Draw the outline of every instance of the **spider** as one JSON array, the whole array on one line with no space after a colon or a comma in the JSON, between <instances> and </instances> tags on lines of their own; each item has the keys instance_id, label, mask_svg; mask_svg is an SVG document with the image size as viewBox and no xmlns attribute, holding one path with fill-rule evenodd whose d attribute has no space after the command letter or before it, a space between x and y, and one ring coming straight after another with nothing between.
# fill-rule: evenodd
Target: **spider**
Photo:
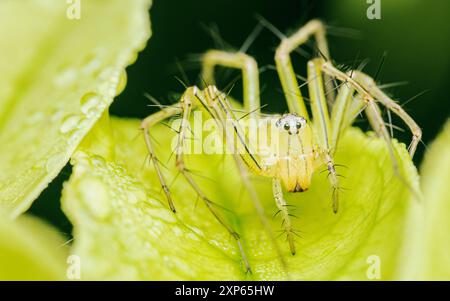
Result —
<instances>
[{"instance_id":1,"label":"spider","mask_svg":"<svg viewBox=\"0 0 450 301\"><path fill-rule=\"evenodd\" d=\"M203 90L195 86L188 87L177 104L166 107L144 119L141 126L150 156L171 210L176 212L172 198L154 151L150 137L151 126L179 113L182 117L180 126L176 156L176 167L200 197L216 219L235 239L247 271L252 271L242 246L239 235L222 216L196 183L184 164L183 143L185 134L189 129L189 121L192 111L197 108L202 109L224 127L226 122L232 124L232 131L226 131L225 140L230 141L235 138L245 151L234 154L236 163L260 217L264 214L257 200L256 194L248 180L249 173L272 178L273 197L283 219L282 227L287 236L290 252L295 255L294 231L288 210L288 205L284 199L282 187L289 193L299 193L308 189L311 184L311 177L319 166L327 166L329 183L332 189L332 210L337 214L339 207L339 179L333 157L340 137L345 129L352 124L358 113L364 111L373 130L386 141L395 168L396 164L394 150L391 144L391 137L384 122L379 106L381 104L401 118L409 128L412 134L412 140L408 149L412 158L422 135L421 129L411 117L393 100L382 91L371 77L358 70L344 72L335 67L330 60L324 25L320 20L312 20L288 37L283 38L275 53L276 70L279 76L288 107L289 113L282 115L269 115L264 119L272 124L272 129L278 137L278 144L263 155L251 151L251 146L245 140L246 135L236 117L233 107L226 94L218 90L214 84L214 69L217 65L241 70L243 83L243 101L244 111L253 114L254 118L260 118L259 70L255 59L243 52L231 52L219 50L209 50L202 57L202 76L206 84ZM312 119L308 113L289 54L313 37L315 38L320 56L307 61L307 81L302 85L307 85L311 107ZM340 82L338 93L334 93L335 85ZM269 227L267 223L262 219L264 226Z\"/></svg>"}]
</instances>

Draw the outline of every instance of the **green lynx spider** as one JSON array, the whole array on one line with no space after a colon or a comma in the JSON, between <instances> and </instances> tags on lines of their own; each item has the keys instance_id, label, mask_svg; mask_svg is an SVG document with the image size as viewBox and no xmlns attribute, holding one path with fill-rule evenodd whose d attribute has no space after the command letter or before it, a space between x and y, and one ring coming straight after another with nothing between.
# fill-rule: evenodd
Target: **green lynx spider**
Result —
<instances>
[{"instance_id":1,"label":"green lynx spider","mask_svg":"<svg viewBox=\"0 0 450 301\"><path fill-rule=\"evenodd\" d=\"M324 26L319 20L311 20L292 35L282 40L275 53L276 68L280 79L289 109L289 113L282 116L272 114L269 118L276 122L281 137L296 137L296 143L288 143L280 148L276 154L277 161L271 166L263 166L258 158L249 152L234 156L245 185L253 199L257 198L248 181L248 172L273 178L273 196L283 219L283 226L291 253L295 255L294 233L286 203L283 197L282 186L289 192L300 192L308 189L313 172L320 164L325 165L329 173L329 180L332 190L332 205L334 213L338 212L339 198L339 180L333 159L339 138L345 128L351 125L358 113L364 110L374 131L387 142L395 168L396 163L390 135L384 122L378 104L381 104L397 115L406 123L413 135L409 150L410 156L413 156L422 134L421 130L414 120L394 101L381 91L371 77L357 70L353 70L345 73L337 69L330 61ZM182 146L192 110L197 107L203 109L220 123L224 124L225 120L231 120L234 125L234 134L242 144L244 134L240 128L227 97L214 86L214 68L218 65L241 70L243 79L244 111L253 113L254 119L260 116L259 72L256 61L251 57L241 52L228 52L217 50L209 50L202 58L202 75L205 82L210 84L202 90L194 86L187 89L177 104L164 108L143 120L141 125L149 153L171 210L176 211L171 195L153 150L149 132L152 126L176 114L181 114L182 119L178 138L179 146ZM320 56L307 62L307 83L313 120L309 116L291 62L290 53L306 42L311 37L315 37ZM194 180L185 167L182 150L176 152L176 167L204 202L213 215L236 240L247 271L250 271L250 266L241 244L239 235L222 216ZM334 96L331 80L340 82L338 93ZM260 217L263 213L257 202L253 201ZM331 104L327 103L326 97L332 95ZM267 229L268 224L261 220ZM329 115L328 105L332 111Z\"/></svg>"}]
</instances>

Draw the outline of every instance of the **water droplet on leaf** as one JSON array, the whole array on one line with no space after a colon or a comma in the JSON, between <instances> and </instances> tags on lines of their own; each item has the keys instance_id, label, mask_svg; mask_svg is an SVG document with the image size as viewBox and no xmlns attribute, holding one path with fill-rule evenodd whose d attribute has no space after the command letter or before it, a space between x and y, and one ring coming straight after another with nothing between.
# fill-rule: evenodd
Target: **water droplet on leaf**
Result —
<instances>
[{"instance_id":1,"label":"water droplet on leaf","mask_svg":"<svg viewBox=\"0 0 450 301\"><path fill-rule=\"evenodd\" d=\"M99 110L99 105L101 101L101 97L97 94L93 92L89 92L82 97L80 101L81 109L82 113L86 115L88 115Z\"/></svg>"},{"instance_id":2,"label":"water droplet on leaf","mask_svg":"<svg viewBox=\"0 0 450 301\"><path fill-rule=\"evenodd\" d=\"M91 161L93 165L97 167L101 167L106 165L106 159L99 155L94 155L93 157L92 155Z\"/></svg>"},{"instance_id":3,"label":"water droplet on leaf","mask_svg":"<svg viewBox=\"0 0 450 301\"><path fill-rule=\"evenodd\" d=\"M126 71L122 71L120 75L116 90L116 95L118 95L122 93L126 86L127 82L127 75Z\"/></svg>"},{"instance_id":4,"label":"water droplet on leaf","mask_svg":"<svg viewBox=\"0 0 450 301\"><path fill-rule=\"evenodd\" d=\"M68 69L64 69L57 74L54 78L53 81L54 85L61 87L63 86L67 86L74 82L77 77L77 73L75 69L69 68Z\"/></svg>"},{"instance_id":5,"label":"water droplet on leaf","mask_svg":"<svg viewBox=\"0 0 450 301\"><path fill-rule=\"evenodd\" d=\"M91 214L95 217L100 219L104 219L109 216L111 210L110 201L110 197L109 192L107 187L102 180L95 176L88 175L84 177L79 181L77 189L79 192L80 199Z\"/></svg>"},{"instance_id":6,"label":"water droplet on leaf","mask_svg":"<svg viewBox=\"0 0 450 301\"><path fill-rule=\"evenodd\" d=\"M68 133L72 131L77 127L80 120L80 116L76 115L67 115L63 120L60 128L60 132L63 133Z\"/></svg>"}]
</instances>

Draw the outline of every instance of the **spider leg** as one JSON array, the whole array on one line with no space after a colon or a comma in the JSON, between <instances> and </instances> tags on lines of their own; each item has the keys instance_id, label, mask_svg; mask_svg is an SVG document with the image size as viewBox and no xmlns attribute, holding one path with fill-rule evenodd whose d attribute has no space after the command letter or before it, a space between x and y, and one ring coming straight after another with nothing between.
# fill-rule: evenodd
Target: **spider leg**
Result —
<instances>
[{"instance_id":1,"label":"spider leg","mask_svg":"<svg viewBox=\"0 0 450 301\"><path fill-rule=\"evenodd\" d=\"M256 113L254 117L257 118L260 112L260 101L259 78L259 72L257 64L254 58L242 52L229 52L217 50L210 50L203 55L202 60L202 79L209 85L215 85L214 76L214 69L216 65L220 65L226 67L240 69L242 70L243 80L244 109L249 112Z\"/></svg>"},{"instance_id":2,"label":"spider leg","mask_svg":"<svg viewBox=\"0 0 450 301\"><path fill-rule=\"evenodd\" d=\"M159 162L155 154L150 137L150 128L154 125L174 115L181 113L182 117L178 138L176 152L176 167L203 201L211 213L218 221L232 236L236 241L247 272L251 272L250 266L242 246L239 235L220 214L217 209L213 206L213 202L209 200L196 183L185 167L183 155L183 144L186 133L189 129L189 118L193 107L197 106L196 98L198 88L194 87L190 87L184 93L179 103L163 109L152 115L144 119L141 124L141 128L144 133L145 142L160 182L169 204L170 209L175 213L176 212L171 195L171 194L161 170Z\"/></svg>"},{"instance_id":3,"label":"spider leg","mask_svg":"<svg viewBox=\"0 0 450 301\"><path fill-rule=\"evenodd\" d=\"M331 124L326 101L323 81L322 66L322 59L317 58L309 61L307 65L308 77L308 87L311 104L312 112L314 119L314 125L316 132L317 142L323 163L326 165L329 172L328 178L332 189L332 200L333 212L337 213L339 205L339 184L338 175L336 171L334 161L332 156L333 152L331 145Z\"/></svg>"},{"instance_id":4,"label":"spider leg","mask_svg":"<svg viewBox=\"0 0 450 301\"><path fill-rule=\"evenodd\" d=\"M230 234L236 241L247 272L251 272L250 265L241 243L240 236L214 206L213 202L205 195L186 168L185 166L183 149L185 137L189 128L189 121L193 105L201 98L197 96L202 93L195 87L190 87L183 95L180 101L182 108L182 120L180 125L180 129L176 154L176 167L184 177L192 188L196 191L197 195L202 199L208 209L216 219Z\"/></svg>"},{"instance_id":5,"label":"spider leg","mask_svg":"<svg viewBox=\"0 0 450 301\"><path fill-rule=\"evenodd\" d=\"M364 73L360 71L354 71L352 74L352 78L357 82L377 100L402 119L406 124L409 128L413 136L410 144L408 148L411 158L413 157L422 136L422 130L406 111L397 103L389 97L376 85L375 81L371 77Z\"/></svg>"},{"instance_id":6,"label":"spider leg","mask_svg":"<svg viewBox=\"0 0 450 301\"><path fill-rule=\"evenodd\" d=\"M342 72L328 62L323 62L323 71L334 76L340 80L348 83L353 86L367 104L366 113L368 110L371 114L380 115L380 117L375 119L382 125L377 125L382 128L382 132L387 132L386 126L382 120L380 112L371 103L377 101L384 105L402 119L408 126L413 134L413 138L409 147L409 151L411 158L414 155L417 145L421 138L422 132L420 128L416 123L395 101L391 99L378 88L372 78L365 74L359 71L352 71L351 76ZM380 131L375 128L378 134ZM390 144L390 135L388 141Z\"/></svg>"},{"instance_id":7,"label":"spider leg","mask_svg":"<svg viewBox=\"0 0 450 301\"><path fill-rule=\"evenodd\" d=\"M295 255L296 251L294 241L294 234L290 216L287 204L283 197L283 194L280 180L276 178L273 178L272 183L273 196L274 196L276 203L283 220L282 226L287 234L287 239L289 244L290 250L292 255Z\"/></svg>"},{"instance_id":8,"label":"spider leg","mask_svg":"<svg viewBox=\"0 0 450 301\"><path fill-rule=\"evenodd\" d=\"M351 71L349 75L339 70L330 63L322 60L322 69L324 72L353 87L358 94L356 98L361 98L363 101L366 114L371 125L377 134L386 142L395 173L416 197L420 199L420 195L404 178L400 172L397 156L397 152L392 143L391 137L382 117L382 115L376 101L381 103L386 106L395 113L407 123L413 133L413 139L409 151L411 157L412 157L416 148L417 144L421 137L421 130L408 114L405 113L401 107L379 90L371 78L362 76L359 71ZM359 79L358 80L354 79L354 74L359 74L355 76Z\"/></svg>"},{"instance_id":9,"label":"spider leg","mask_svg":"<svg viewBox=\"0 0 450 301\"><path fill-rule=\"evenodd\" d=\"M377 105L374 97L348 74L344 73L328 62L321 61L317 63L322 65L322 70L328 74L353 87L365 103L365 110L368 117L369 121L376 132L387 142L392 160L393 160L394 168L397 169L397 163L394 150L391 142L391 138L389 134L385 124L382 118Z\"/></svg>"},{"instance_id":10,"label":"spider leg","mask_svg":"<svg viewBox=\"0 0 450 301\"><path fill-rule=\"evenodd\" d=\"M341 135L344 131L353 121L356 116L354 112L354 108L351 108L352 102L362 103L353 97L355 89L344 83L339 89L335 102L332 108L331 115L331 127L330 148L333 153L336 151L339 139ZM357 111L359 111L360 107L357 107Z\"/></svg>"},{"instance_id":11,"label":"spider leg","mask_svg":"<svg viewBox=\"0 0 450 301\"><path fill-rule=\"evenodd\" d=\"M161 171L160 165L153 148L149 132L151 127L168 118L181 112L178 103L169 107L164 108L157 112L149 116L142 121L140 127L144 134L145 143L149 153L150 157L155 169L170 208L175 214L176 211L175 206L174 206L170 191L168 187L165 179Z\"/></svg>"},{"instance_id":12,"label":"spider leg","mask_svg":"<svg viewBox=\"0 0 450 301\"><path fill-rule=\"evenodd\" d=\"M325 36L325 28L322 22L318 20L311 20L288 38L284 38L276 50L275 57L276 66L290 112L294 112L307 119L308 121L309 117L291 61L290 54L292 52L307 41L313 35L317 41L319 53L326 58L330 57L327 42ZM330 104L334 98L333 86L331 81L326 80L326 87L327 95L330 99Z\"/></svg>"},{"instance_id":13,"label":"spider leg","mask_svg":"<svg viewBox=\"0 0 450 301\"><path fill-rule=\"evenodd\" d=\"M234 137L237 136L236 142L245 151L241 152L232 152L233 157L239 172L241 180L249 195L255 209L268 237L272 244L284 271L287 271L287 265L276 239L270 224L266 216L264 208L256 191L250 179L249 170L253 171L257 174L264 175L263 169L254 152L244 139L245 135L238 122L231 107L231 105L225 94L218 91L215 86L209 86L201 93L196 94L201 103L208 105L212 109L212 113L219 127L223 129L225 136L227 146L234 143ZM227 126L227 122L231 123L231 127Z\"/></svg>"}]
</instances>

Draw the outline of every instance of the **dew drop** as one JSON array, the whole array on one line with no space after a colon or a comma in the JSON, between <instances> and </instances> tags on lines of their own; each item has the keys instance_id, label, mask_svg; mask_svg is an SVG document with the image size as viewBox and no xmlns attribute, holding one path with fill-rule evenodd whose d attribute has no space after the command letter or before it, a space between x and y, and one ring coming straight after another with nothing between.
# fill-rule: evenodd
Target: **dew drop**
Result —
<instances>
[{"instance_id":1,"label":"dew drop","mask_svg":"<svg viewBox=\"0 0 450 301\"><path fill-rule=\"evenodd\" d=\"M68 133L72 131L77 127L80 120L80 116L76 115L69 115L64 118L60 127L60 132L63 133Z\"/></svg>"},{"instance_id":2,"label":"dew drop","mask_svg":"<svg viewBox=\"0 0 450 301\"><path fill-rule=\"evenodd\" d=\"M101 61L98 59L94 57L89 57L85 66L82 68L82 72L85 74L94 74L100 69L101 65Z\"/></svg>"},{"instance_id":3,"label":"dew drop","mask_svg":"<svg viewBox=\"0 0 450 301\"><path fill-rule=\"evenodd\" d=\"M137 52L133 52L132 56L130 58L129 64L131 65L135 63L138 57L138 53Z\"/></svg>"},{"instance_id":4,"label":"dew drop","mask_svg":"<svg viewBox=\"0 0 450 301\"><path fill-rule=\"evenodd\" d=\"M95 176L85 176L78 182L77 189L79 191L79 195L80 199L91 214L95 217L101 219L105 219L111 214L110 198L108 189L101 179Z\"/></svg>"},{"instance_id":5,"label":"dew drop","mask_svg":"<svg viewBox=\"0 0 450 301\"><path fill-rule=\"evenodd\" d=\"M98 94L93 92L89 92L82 97L80 101L81 109L82 113L87 115L98 110L100 102L101 102L101 98Z\"/></svg>"},{"instance_id":6,"label":"dew drop","mask_svg":"<svg viewBox=\"0 0 450 301\"><path fill-rule=\"evenodd\" d=\"M98 155L94 155L93 157L92 155L91 161L94 166L99 167L104 166L106 165L106 161L103 157Z\"/></svg>"},{"instance_id":7,"label":"dew drop","mask_svg":"<svg viewBox=\"0 0 450 301\"><path fill-rule=\"evenodd\" d=\"M131 204L135 204L139 202L144 201L147 199L145 192L140 189L134 190L127 190L126 197L127 201Z\"/></svg>"},{"instance_id":8,"label":"dew drop","mask_svg":"<svg viewBox=\"0 0 450 301\"><path fill-rule=\"evenodd\" d=\"M119 80L116 89L116 96L122 93L126 86L127 82L127 75L126 71L122 71L119 77Z\"/></svg>"},{"instance_id":9,"label":"dew drop","mask_svg":"<svg viewBox=\"0 0 450 301\"><path fill-rule=\"evenodd\" d=\"M191 240L194 241L200 241L199 237L194 234L189 232L190 233L187 233L186 237Z\"/></svg>"},{"instance_id":10,"label":"dew drop","mask_svg":"<svg viewBox=\"0 0 450 301\"><path fill-rule=\"evenodd\" d=\"M104 82L102 82L98 87L98 89L99 93L108 97L112 97L115 96L114 93L115 92L114 87L110 82L106 81Z\"/></svg>"},{"instance_id":11,"label":"dew drop","mask_svg":"<svg viewBox=\"0 0 450 301\"><path fill-rule=\"evenodd\" d=\"M63 115L64 117L64 112L62 110L58 109L52 109L50 112L50 121L52 122L56 122L62 119Z\"/></svg>"},{"instance_id":12,"label":"dew drop","mask_svg":"<svg viewBox=\"0 0 450 301\"><path fill-rule=\"evenodd\" d=\"M168 223L175 223L176 221L176 219L171 211L167 209L161 209L151 208L153 209L148 209L147 208L146 213L158 219Z\"/></svg>"},{"instance_id":13,"label":"dew drop","mask_svg":"<svg viewBox=\"0 0 450 301\"><path fill-rule=\"evenodd\" d=\"M199 228L192 226L191 225L190 229L195 232L198 236L203 237L205 237L205 235L202 230L199 229Z\"/></svg>"},{"instance_id":14,"label":"dew drop","mask_svg":"<svg viewBox=\"0 0 450 301\"><path fill-rule=\"evenodd\" d=\"M58 87L66 86L70 85L73 81L74 82L77 77L77 73L75 69L69 68L70 69L65 69L60 72L54 77L53 82L55 86L60 86Z\"/></svg>"},{"instance_id":15,"label":"dew drop","mask_svg":"<svg viewBox=\"0 0 450 301\"><path fill-rule=\"evenodd\" d=\"M160 202L157 201L153 199L149 198L147 198L145 202L146 202L147 205L152 206L159 206L161 205Z\"/></svg>"},{"instance_id":16,"label":"dew drop","mask_svg":"<svg viewBox=\"0 0 450 301\"><path fill-rule=\"evenodd\" d=\"M209 242L208 240L209 244L213 245L217 247L221 247L221 244L216 240L209 240Z\"/></svg>"},{"instance_id":17,"label":"dew drop","mask_svg":"<svg viewBox=\"0 0 450 301\"><path fill-rule=\"evenodd\" d=\"M81 118L79 122L78 123L77 128L80 129L87 128L91 121L90 119L86 118Z\"/></svg>"},{"instance_id":18,"label":"dew drop","mask_svg":"<svg viewBox=\"0 0 450 301\"><path fill-rule=\"evenodd\" d=\"M185 234L184 233L179 227L174 227L170 230L172 230L175 235L175 236L180 237L181 237Z\"/></svg>"},{"instance_id":19,"label":"dew drop","mask_svg":"<svg viewBox=\"0 0 450 301\"><path fill-rule=\"evenodd\" d=\"M99 79L104 80L108 80L111 76L113 74L114 70L112 67L108 67L104 69L99 75Z\"/></svg>"},{"instance_id":20,"label":"dew drop","mask_svg":"<svg viewBox=\"0 0 450 301\"><path fill-rule=\"evenodd\" d=\"M180 271L187 273L192 276L194 273L192 271L191 267L182 260L176 257L172 257L172 268L176 269Z\"/></svg>"}]
</instances>

